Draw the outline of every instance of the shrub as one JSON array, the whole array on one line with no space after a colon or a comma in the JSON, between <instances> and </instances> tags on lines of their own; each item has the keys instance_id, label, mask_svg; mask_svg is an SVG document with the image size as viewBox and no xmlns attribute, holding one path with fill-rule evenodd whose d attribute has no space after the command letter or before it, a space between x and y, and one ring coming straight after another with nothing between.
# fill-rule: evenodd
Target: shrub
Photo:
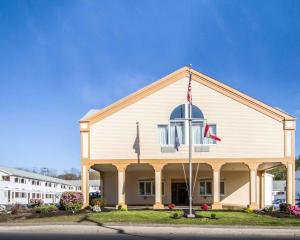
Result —
<instances>
[{"instance_id":1,"label":"shrub","mask_svg":"<svg viewBox=\"0 0 300 240\"><path fill-rule=\"evenodd\" d=\"M60 204L61 206L64 210L69 211L73 211L71 212L77 211L81 209L83 205L83 194L80 192L65 192L61 195Z\"/></svg>"},{"instance_id":2,"label":"shrub","mask_svg":"<svg viewBox=\"0 0 300 240\"><path fill-rule=\"evenodd\" d=\"M179 219L180 217L178 213L176 211L172 216L173 219Z\"/></svg>"},{"instance_id":3,"label":"shrub","mask_svg":"<svg viewBox=\"0 0 300 240\"><path fill-rule=\"evenodd\" d=\"M216 214L215 213L211 213L211 219L216 219Z\"/></svg>"},{"instance_id":4,"label":"shrub","mask_svg":"<svg viewBox=\"0 0 300 240\"><path fill-rule=\"evenodd\" d=\"M288 207L292 205L291 204L283 203L282 202L279 206L279 210L282 212L287 212L288 211Z\"/></svg>"},{"instance_id":5,"label":"shrub","mask_svg":"<svg viewBox=\"0 0 300 240\"><path fill-rule=\"evenodd\" d=\"M18 214L22 208L21 204L15 203L17 204L14 204L11 208L11 214Z\"/></svg>"},{"instance_id":6,"label":"shrub","mask_svg":"<svg viewBox=\"0 0 300 240\"><path fill-rule=\"evenodd\" d=\"M300 207L296 206L288 206L288 209L287 210L289 214L296 216L300 216Z\"/></svg>"},{"instance_id":7,"label":"shrub","mask_svg":"<svg viewBox=\"0 0 300 240\"><path fill-rule=\"evenodd\" d=\"M273 212L274 210L274 206L272 205L270 206L265 208L265 211L268 212Z\"/></svg>"},{"instance_id":8,"label":"shrub","mask_svg":"<svg viewBox=\"0 0 300 240\"><path fill-rule=\"evenodd\" d=\"M176 207L175 204L171 203L169 204L168 205L168 209L171 210L172 210Z\"/></svg>"},{"instance_id":9,"label":"shrub","mask_svg":"<svg viewBox=\"0 0 300 240\"><path fill-rule=\"evenodd\" d=\"M41 199L30 199L29 204L31 207L37 207L42 205L43 204L43 200Z\"/></svg>"},{"instance_id":10,"label":"shrub","mask_svg":"<svg viewBox=\"0 0 300 240\"><path fill-rule=\"evenodd\" d=\"M54 205L52 204L50 205L44 205L37 207L36 208L36 212L43 213L47 213L57 211L58 208Z\"/></svg>"},{"instance_id":11,"label":"shrub","mask_svg":"<svg viewBox=\"0 0 300 240\"><path fill-rule=\"evenodd\" d=\"M203 211L208 211L209 207L207 204L203 204L202 203L201 208Z\"/></svg>"},{"instance_id":12,"label":"shrub","mask_svg":"<svg viewBox=\"0 0 300 240\"><path fill-rule=\"evenodd\" d=\"M117 210L122 211L127 211L127 207L121 204L120 203L117 207Z\"/></svg>"},{"instance_id":13,"label":"shrub","mask_svg":"<svg viewBox=\"0 0 300 240\"><path fill-rule=\"evenodd\" d=\"M104 198L95 198L91 200L91 206L97 206L104 207L106 204L106 202Z\"/></svg>"},{"instance_id":14,"label":"shrub","mask_svg":"<svg viewBox=\"0 0 300 240\"><path fill-rule=\"evenodd\" d=\"M247 208L245 210L246 213L253 213L254 212L253 209Z\"/></svg>"}]
</instances>

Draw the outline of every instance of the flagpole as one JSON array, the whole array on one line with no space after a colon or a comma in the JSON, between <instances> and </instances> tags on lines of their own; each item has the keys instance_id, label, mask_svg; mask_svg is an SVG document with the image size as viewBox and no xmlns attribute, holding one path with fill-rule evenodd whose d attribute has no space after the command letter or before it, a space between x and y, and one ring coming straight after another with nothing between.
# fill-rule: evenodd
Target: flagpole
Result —
<instances>
[{"instance_id":1,"label":"flagpole","mask_svg":"<svg viewBox=\"0 0 300 240\"><path fill-rule=\"evenodd\" d=\"M194 218L195 216L192 212L192 174L192 103L190 100L188 105L189 109L189 214L186 216L189 218ZM190 63L189 70L189 84L191 84L191 65Z\"/></svg>"}]
</instances>

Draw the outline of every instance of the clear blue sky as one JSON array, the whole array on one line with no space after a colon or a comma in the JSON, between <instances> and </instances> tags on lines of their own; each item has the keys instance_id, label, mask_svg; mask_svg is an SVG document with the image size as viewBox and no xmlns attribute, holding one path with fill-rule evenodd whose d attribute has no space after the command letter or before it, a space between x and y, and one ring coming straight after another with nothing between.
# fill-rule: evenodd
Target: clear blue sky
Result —
<instances>
[{"instance_id":1,"label":"clear blue sky","mask_svg":"<svg viewBox=\"0 0 300 240\"><path fill-rule=\"evenodd\" d=\"M0 0L0 165L32 167L56 167L60 170L80 167L80 153L78 121L85 112L92 108L101 108L183 66L192 63L194 68L271 105L279 107L300 118L300 1L285 0L279 1L232 1L228 0L208 1L163 1L159 0L113 1L50 1ZM297 140L297 155L300 146Z\"/></svg>"}]
</instances>

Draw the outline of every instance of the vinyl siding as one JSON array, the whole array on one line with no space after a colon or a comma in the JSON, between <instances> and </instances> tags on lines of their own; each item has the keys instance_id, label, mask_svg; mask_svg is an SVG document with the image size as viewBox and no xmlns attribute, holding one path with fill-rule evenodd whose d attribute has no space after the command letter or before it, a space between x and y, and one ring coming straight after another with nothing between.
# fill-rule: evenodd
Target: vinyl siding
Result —
<instances>
[{"instance_id":1,"label":"vinyl siding","mask_svg":"<svg viewBox=\"0 0 300 240\"><path fill-rule=\"evenodd\" d=\"M175 107L186 102L186 92L188 81L187 77L180 80L131 105L126 107L102 120L91 125L90 130L90 159L136 159L137 155L133 147L137 133L136 122L139 122L140 154L140 159L183 158L187 158L188 147L183 145L178 153L161 153L161 149L158 142L157 129L157 124L168 124L169 118L172 111ZM223 140L216 145L210 145L210 152L193 153L193 158L210 157L208 158L222 157L226 158L263 157L284 157L284 137L283 124L255 110L197 82L192 81L193 100L193 104L200 108L208 122L217 124L217 134Z\"/></svg>"}]
</instances>

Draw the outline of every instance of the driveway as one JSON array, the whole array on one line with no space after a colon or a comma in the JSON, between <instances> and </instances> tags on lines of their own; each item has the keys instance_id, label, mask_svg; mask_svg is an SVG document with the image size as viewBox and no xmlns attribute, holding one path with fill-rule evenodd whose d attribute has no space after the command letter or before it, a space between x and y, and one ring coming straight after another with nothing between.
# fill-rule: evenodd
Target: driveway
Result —
<instances>
[{"instance_id":1,"label":"driveway","mask_svg":"<svg viewBox=\"0 0 300 240\"><path fill-rule=\"evenodd\" d=\"M181 226L141 225L136 226L100 225L89 225L75 224L71 225L67 224L65 225L50 225L28 226L15 226L11 225L7 226L0 226L0 239L11 240L11 239L26 240L35 240L39 239L48 240L52 239L63 240L86 240L99 239L103 240L110 239L131 239L160 240L183 239L214 239L218 240L225 239L276 239L300 239L300 229L292 228L255 228L249 227L245 228L235 227L230 228L214 227Z\"/></svg>"}]
</instances>

